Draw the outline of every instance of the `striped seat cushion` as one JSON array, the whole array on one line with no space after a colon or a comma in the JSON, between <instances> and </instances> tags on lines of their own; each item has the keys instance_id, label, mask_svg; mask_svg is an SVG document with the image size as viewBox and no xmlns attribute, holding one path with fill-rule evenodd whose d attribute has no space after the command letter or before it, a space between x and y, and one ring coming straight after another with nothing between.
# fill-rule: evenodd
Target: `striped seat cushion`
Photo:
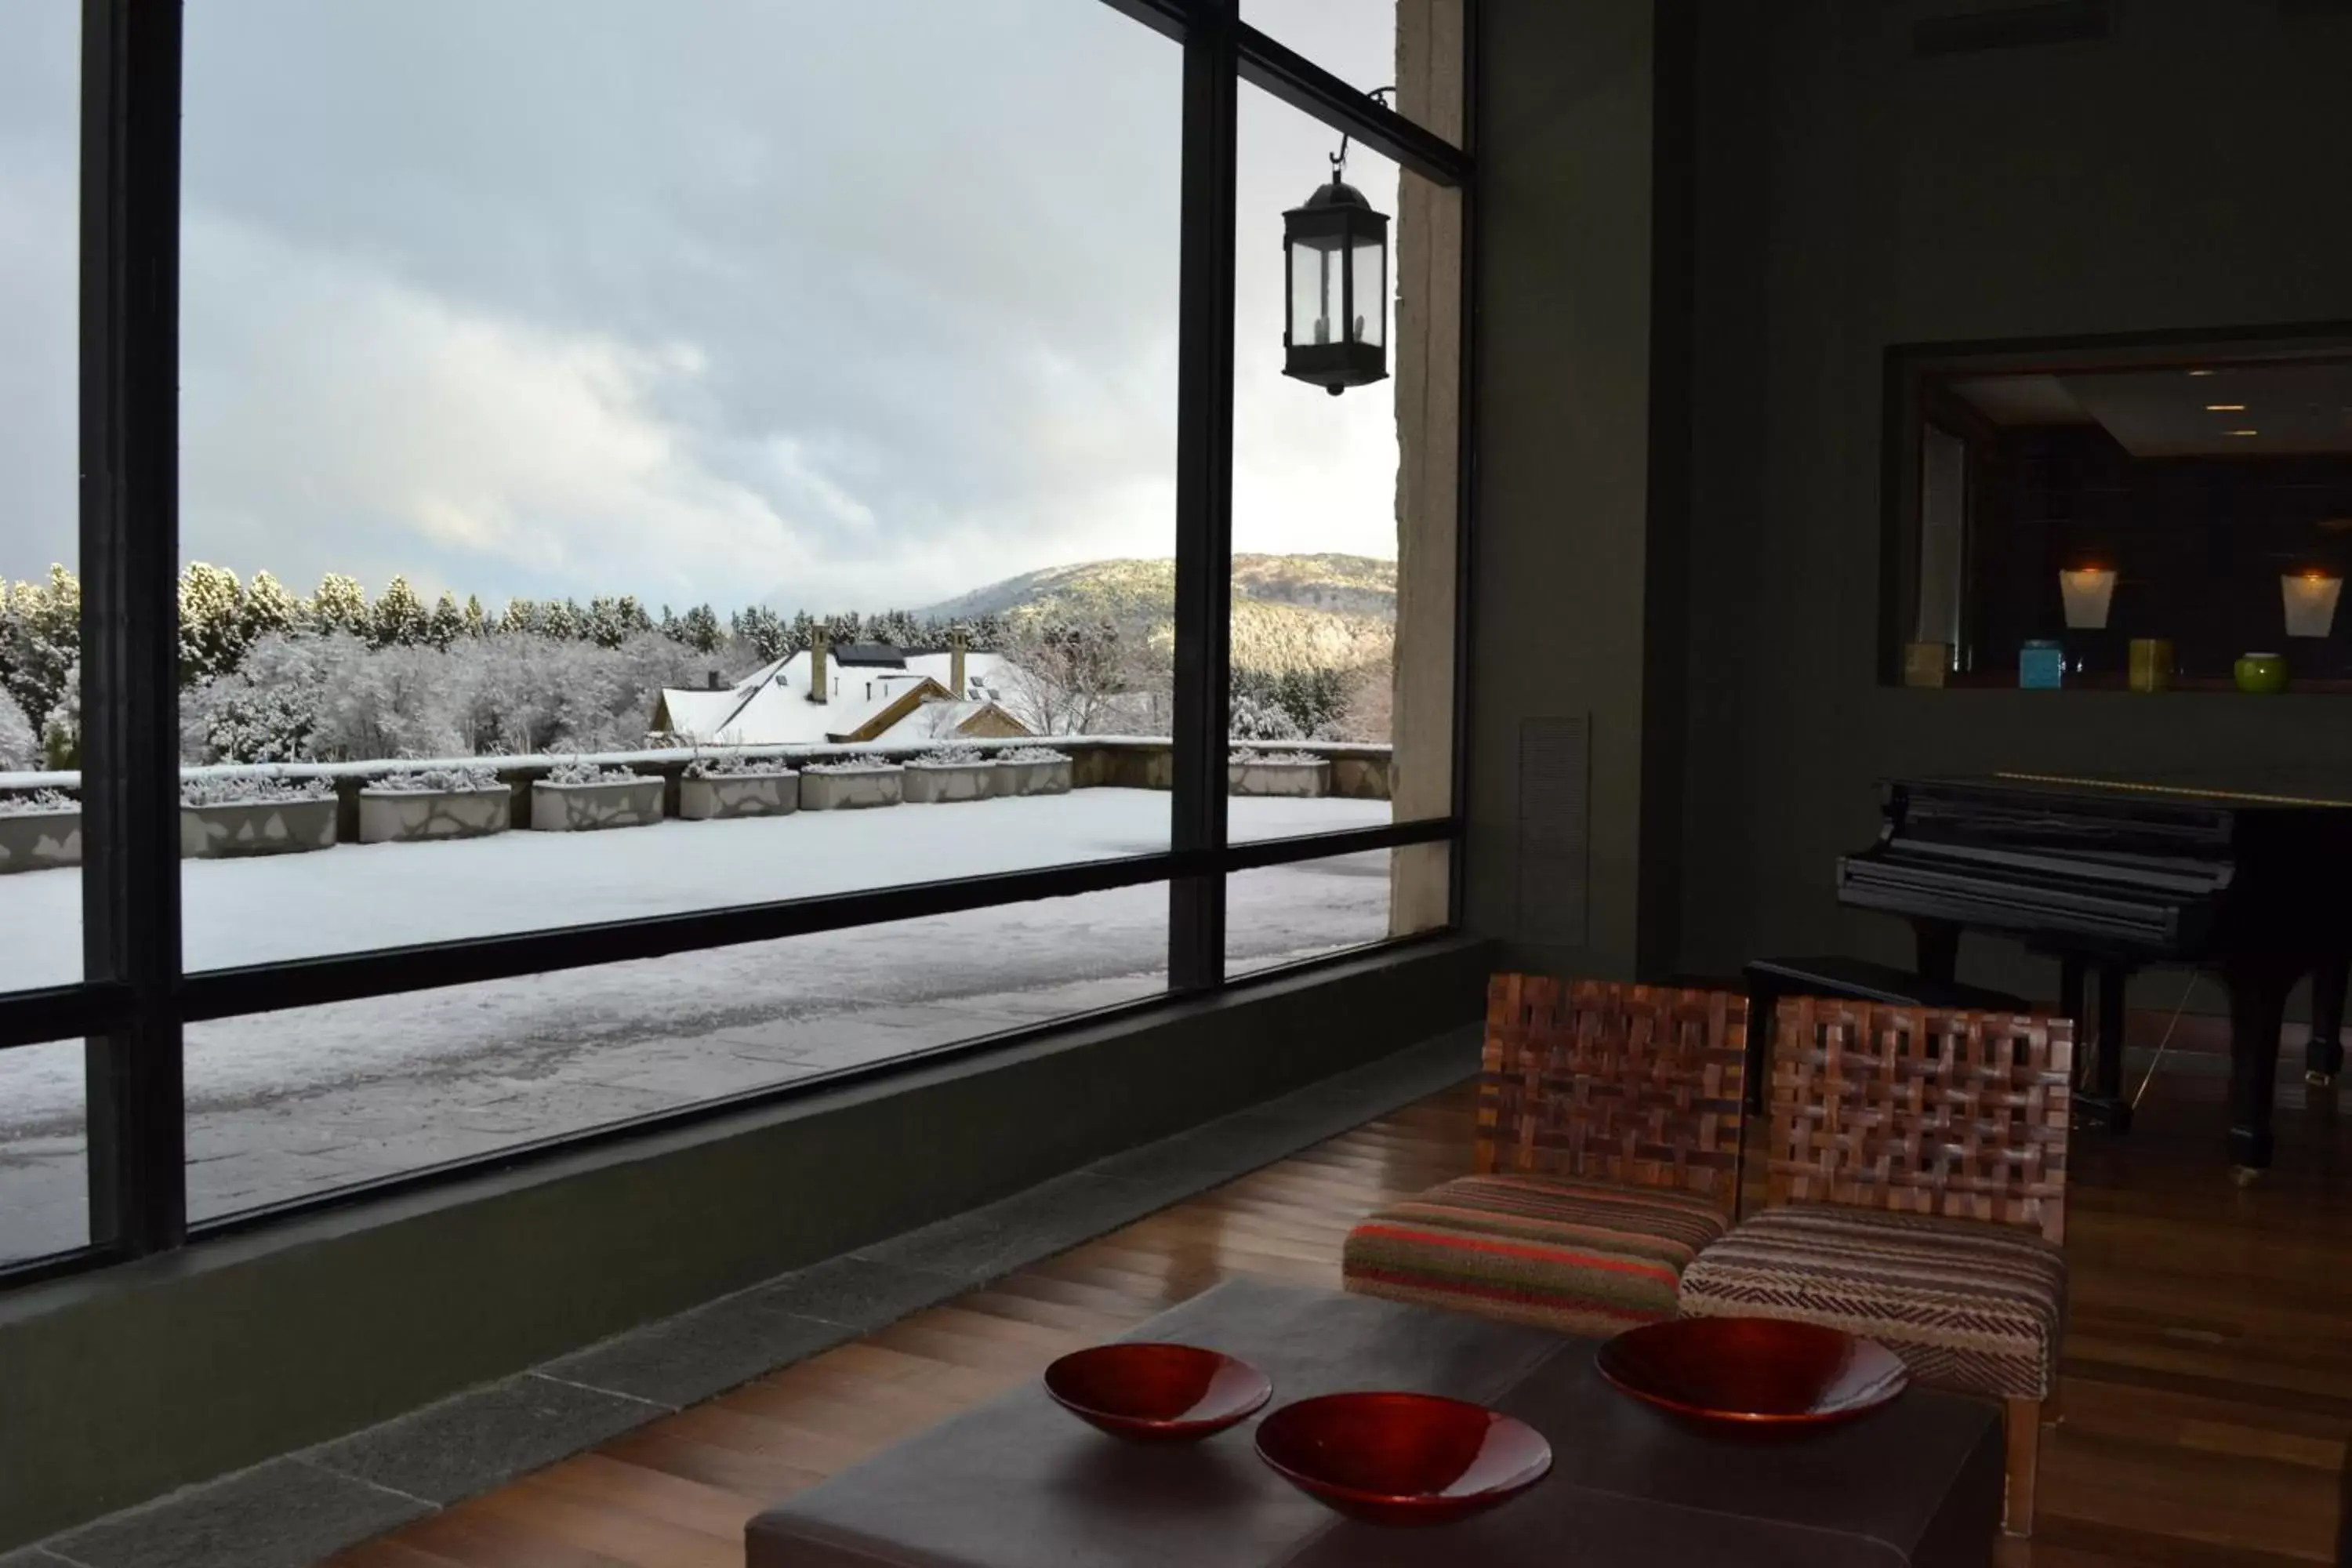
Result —
<instances>
[{"instance_id":1,"label":"striped seat cushion","mask_svg":"<svg viewBox=\"0 0 2352 1568\"><path fill-rule=\"evenodd\" d=\"M1547 1176L1507 1174L1462 1177L1373 1215L1349 1233L1343 1253L1343 1283L1353 1292L1452 1309L1576 1334L1606 1335L1629 1326L1675 1317L1677 1278L1702 1247L1725 1234L1727 1222L1710 1200L1692 1193Z\"/></svg>"},{"instance_id":2,"label":"striped seat cushion","mask_svg":"<svg viewBox=\"0 0 2352 1568\"><path fill-rule=\"evenodd\" d=\"M2045 1398L2053 1389L2064 1312L2066 1273L2062 1251L2038 1236L2011 1226L1829 1205L1797 1205L1764 1211L1739 1224L1686 1270L1681 1279L1681 1310L1685 1316L1763 1316L1822 1323L1879 1341L1900 1355L1922 1384L1998 1397Z\"/></svg>"}]
</instances>

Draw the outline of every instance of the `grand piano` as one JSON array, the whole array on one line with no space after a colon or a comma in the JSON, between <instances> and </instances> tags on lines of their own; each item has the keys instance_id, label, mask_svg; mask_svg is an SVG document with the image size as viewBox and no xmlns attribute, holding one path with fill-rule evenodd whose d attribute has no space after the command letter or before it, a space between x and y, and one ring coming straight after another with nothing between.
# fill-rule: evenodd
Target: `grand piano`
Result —
<instances>
[{"instance_id":1,"label":"grand piano","mask_svg":"<svg viewBox=\"0 0 2352 1568\"><path fill-rule=\"evenodd\" d=\"M2352 790L2299 789L2273 779L2237 789L2221 780L2133 781L2002 773L1978 778L1897 780L1882 786L1883 826L1875 844L1838 862L1838 896L1844 904L1904 916L1915 929L1920 973L1949 983L1962 931L2011 937L2061 960L2062 1010L2081 1020L2086 974L2098 976L2098 1050L2075 1103L2084 1119L2126 1131L2131 1112L2120 1082L2125 983L2133 969L2159 963L2212 971L2227 993L2231 1027L2230 1155L2243 1177L2271 1163L2273 1091L2284 999L2300 977L2313 975L2313 1031L2305 1066L2313 1083L2330 1083L2342 1068L2340 1033L2352 940Z\"/></svg>"}]
</instances>

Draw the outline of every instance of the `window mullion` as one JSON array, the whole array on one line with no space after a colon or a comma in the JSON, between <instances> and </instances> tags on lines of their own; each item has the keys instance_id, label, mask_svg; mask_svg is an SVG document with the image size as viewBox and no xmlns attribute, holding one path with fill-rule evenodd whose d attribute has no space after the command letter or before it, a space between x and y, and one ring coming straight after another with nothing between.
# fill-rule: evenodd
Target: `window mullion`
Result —
<instances>
[{"instance_id":1,"label":"window mullion","mask_svg":"<svg viewBox=\"0 0 2352 1568\"><path fill-rule=\"evenodd\" d=\"M1175 606L1176 631L1171 839L1176 851L1221 849L1225 842L1231 570L1237 68L1236 28L1231 0L1202 5L1184 47ZM1172 990L1211 989L1223 982L1225 887L1221 870L1176 879L1171 889L1170 979Z\"/></svg>"},{"instance_id":2,"label":"window mullion","mask_svg":"<svg viewBox=\"0 0 2352 1568\"><path fill-rule=\"evenodd\" d=\"M83 889L86 978L126 989L130 1013L117 1027L87 1042L91 1241L131 1256L173 1247L185 1237L185 1193L181 1029L173 1005L181 957L177 787L176 479L182 8L177 0L89 0L84 8L81 232L80 493Z\"/></svg>"}]
</instances>

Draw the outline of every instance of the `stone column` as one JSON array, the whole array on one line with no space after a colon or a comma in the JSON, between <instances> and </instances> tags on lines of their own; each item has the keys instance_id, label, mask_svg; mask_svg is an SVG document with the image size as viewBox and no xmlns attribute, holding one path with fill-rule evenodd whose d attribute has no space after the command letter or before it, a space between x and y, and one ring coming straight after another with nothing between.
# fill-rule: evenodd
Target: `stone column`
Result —
<instances>
[{"instance_id":1,"label":"stone column","mask_svg":"<svg viewBox=\"0 0 2352 1568\"><path fill-rule=\"evenodd\" d=\"M1391 793L1396 821L1441 816L1452 811L1458 520L1463 205L1461 194L1406 172L1402 177L1395 246L1394 384L1400 456L1396 504L1399 561L1393 676ZM1397 108L1408 118L1457 142L1465 134L1462 0L1397 0ZM1448 910L1449 860L1445 845L1425 845L1397 851L1392 861L1391 934L1402 935L1444 924Z\"/></svg>"}]
</instances>

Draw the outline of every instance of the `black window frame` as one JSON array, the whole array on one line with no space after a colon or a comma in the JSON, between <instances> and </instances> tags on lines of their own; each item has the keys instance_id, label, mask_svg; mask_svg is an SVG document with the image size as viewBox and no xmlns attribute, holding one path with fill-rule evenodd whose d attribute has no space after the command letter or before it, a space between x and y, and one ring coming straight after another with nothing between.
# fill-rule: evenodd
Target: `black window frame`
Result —
<instances>
[{"instance_id":1,"label":"black window frame","mask_svg":"<svg viewBox=\"0 0 2352 1568\"><path fill-rule=\"evenodd\" d=\"M1462 906L1474 435L1474 165L1470 148L1451 143L1241 20L1238 0L1100 0L1175 41L1183 51L1176 547L1176 655L1171 850L1161 853L1002 874L194 973L183 965L178 832L177 628L180 151L184 0L82 0L79 397L84 980L0 996L0 1049L85 1039L90 1239L83 1247L0 1265L0 1289L167 1251L198 1239L686 1123L1113 1018L1142 1017L1197 997L1448 934ZM1375 827L1233 844L1227 837L1225 765L1229 718L1236 106L1245 81L1464 197L1457 529L1451 814ZM187 1024L790 937L1159 882L1170 887L1169 992L1118 1007L954 1043L860 1068L591 1129L192 1226L186 1213L184 1029ZM1433 842L1452 846L1448 922L1438 930L1227 979L1224 939L1227 877L1238 871ZM1465 99L1475 124L1475 0L1464 0Z\"/></svg>"}]
</instances>

